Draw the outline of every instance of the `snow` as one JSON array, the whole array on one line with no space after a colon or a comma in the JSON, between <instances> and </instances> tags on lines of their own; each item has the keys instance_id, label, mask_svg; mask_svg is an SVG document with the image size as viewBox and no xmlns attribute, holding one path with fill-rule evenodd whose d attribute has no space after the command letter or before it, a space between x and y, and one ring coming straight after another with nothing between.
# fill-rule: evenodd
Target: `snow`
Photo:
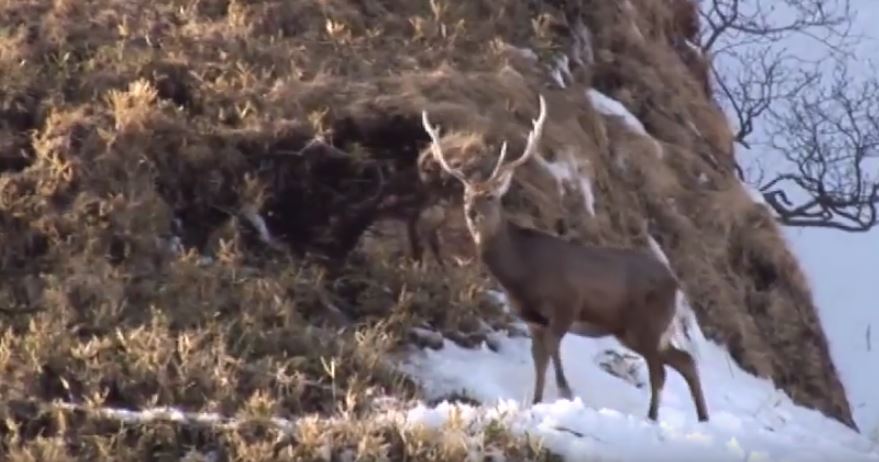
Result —
<instances>
[{"instance_id":1,"label":"snow","mask_svg":"<svg viewBox=\"0 0 879 462\"><path fill-rule=\"evenodd\" d=\"M277 242L271 233L263 217L259 214L254 206L248 205L249 206L242 207L241 214L257 231L261 241L272 247L277 248L281 247L281 244Z\"/></svg>"},{"instance_id":2,"label":"snow","mask_svg":"<svg viewBox=\"0 0 879 462\"><path fill-rule=\"evenodd\" d=\"M476 428L498 419L516 433L539 436L548 448L569 460L791 460L879 460L879 448L868 438L873 433L879 440L879 393L875 392L879 377L879 346L872 347L868 328L879 324L879 311L874 306L873 285L878 253L864 250L879 248L879 231L856 235L827 230L785 229L786 238L800 258L811 284L835 363L848 393L856 421L865 432L858 433L816 411L797 405L767 379L757 378L738 367L723 347L703 337L695 321L691 339L697 347L699 371L711 418L710 422L698 423L685 381L670 370L662 397L658 424L646 419L649 394L643 360L625 354L630 352L613 338L590 339L569 335L563 340L561 353L575 396L573 400L559 399L551 371L547 371L545 402L529 405L534 380L529 338L497 334L493 340L497 348L465 349L445 340L441 349L412 351L399 366L421 382L429 399L437 399L460 392L483 403L479 407L443 402L435 407L420 405L405 413L408 424L441 427L453 415ZM585 95L600 114L620 118L633 133L649 137L642 123L619 102L592 88ZM854 0L863 29L879 16L879 6L864 0ZM766 205L764 198L755 188L742 184L755 203ZM557 178L569 178L571 172L560 165L548 164ZM689 310L684 293L678 295L681 314ZM651 238L651 249L667 263L661 249ZM607 367L608 357L618 358L624 366ZM755 152L754 158L767 157L766 153Z\"/></svg>"},{"instance_id":3,"label":"snow","mask_svg":"<svg viewBox=\"0 0 879 462\"><path fill-rule=\"evenodd\" d=\"M876 267L879 262L879 232L853 234L832 230L784 228L785 237L796 254L810 283L834 363L846 390L855 420L863 433L879 442L879 370L876 366L879 362L879 305L876 300Z\"/></svg>"},{"instance_id":4,"label":"snow","mask_svg":"<svg viewBox=\"0 0 879 462\"><path fill-rule=\"evenodd\" d=\"M593 107L600 113L607 116L620 118L630 130L649 139L654 145L656 154L659 158L663 158L664 154L662 147L656 139L649 135L641 121L635 116L620 102L591 87L587 92L587 96Z\"/></svg>"},{"instance_id":5,"label":"snow","mask_svg":"<svg viewBox=\"0 0 879 462\"><path fill-rule=\"evenodd\" d=\"M566 79L570 82L573 78L570 68L570 58L565 54L559 54L556 58L554 64L551 69L550 75L560 88L567 88Z\"/></svg>"},{"instance_id":6,"label":"snow","mask_svg":"<svg viewBox=\"0 0 879 462\"><path fill-rule=\"evenodd\" d=\"M673 345L689 352L698 360L699 356L698 345L705 340L704 335L699 327L698 322L686 296L683 291L679 289L676 294L676 313L673 323L673 327L671 339ZM648 235L648 242L651 250L655 257L674 273L673 269L667 256L664 252L661 247L651 235Z\"/></svg>"},{"instance_id":7,"label":"snow","mask_svg":"<svg viewBox=\"0 0 879 462\"><path fill-rule=\"evenodd\" d=\"M514 432L540 437L547 448L569 460L674 460L797 461L822 460L879 461L879 449L868 435L879 432L879 393L874 392L879 376L877 348L871 347L867 328L879 324L879 310L869 308L873 301L871 280L878 256L863 249L879 247L879 231L866 235L845 235L825 230L785 230L788 240L799 255L812 282L822 322L830 341L831 352L849 395L856 421L865 431L862 435L816 411L798 405L768 380L756 377L738 367L723 347L703 337L693 317L690 339L696 347L698 366L711 420L698 423L687 385L681 376L669 370L661 401L659 423L645 419L649 398L644 362L612 338L590 339L569 335L562 341L561 354L575 396L573 400L559 399L552 372L547 371L545 402L529 405L534 379L529 338L497 335L492 340L496 351L485 346L468 350L446 340L440 350L413 350L399 366L421 383L428 398L434 400L461 393L482 403L479 407L443 402L434 407L419 405L406 413L407 424L441 427L453 416L476 429L498 419ZM619 118L635 133L649 137L642 123L619 102L592 88L586 95L599 114ZM570 177L570 170L555 164L547 164L559 179ZM756 203L766 205L763 196L750 185L742 185ZM691 314L685 294L679 293L678 312ZM667 264L661 248L651 239L651 249Z\"/></svg>"},{"instance_id":8,"label":"snow","mask_svg":"<svg viewBox=\"0 0 879 462\"><path fill-rule=\"evenodd\" d=\"M588 176L584 175L580 175L579 181L580 183L580 188L583 198L584 203L588 213L592 216L595 216L594 195L592 191L591 182Z\"/></svg>"},{"instance_id":9,"label":"snow","mask_svg":"<svg viewBox=\"0 0 879 462\"><path fill-rule=\"evenodd\" d=\"M616 100L593 88L591 88L587 91L587 95L592 105L599 113L609 116L620 117L630 129L641 135L649 136L645 128L638 118L633 115L623 104Z\"/></svg>"},{"instance_id":10,"label":"snow","mask_svg":"<svg viewBox=\"0 0 879 462\"><path fill-rule=\"evenodd\" d=\"M876 268L879 263L879 227L865 233L850 233L834 230L810 228L783 228L786 239L799 260L812 288L814 298L830 348L831 356L847 393L854 419L864 435L879 441L879 368L879 344L873 345L870 332L879 328L879 308L876 301ZM879 19L879 3L874 0L852 0L851 5L856 12L853 32L867 35L866 39L856 44L850 63L854 78L871 73L870 64L876 64L876 41L879 37L873 26ZM752 150L747 150L738 146L736 155L746 172L752 167L769 177L792 168L781 156L763 150L759 143L752 142ZM776 46L794 50L798 54L814 60L822 54L822 47L811 37L795 36L789 39L777 42ZM754 139L758 141L765 138L762 120L758 119L755 125ZM757 203L766 203L751 187L749 192ZM718 63L734 72L734 61ZM786 191L793 200L797 200L798 190ZM830 60L825 60L829 70L835 64Z\"/></svg>"},{"instance_id":11,"label":"snow","mask_svg":"<svg viewBox=\"0 0 879 462\"><path fill-rule=\"evenodd\" d=\"M565 190L563 185L567 182L574 183L580 191L586 212L591 216L595 216L595 200L591 185L591 181L588 175L579 173L576 166L575 156L570 150L561 156L564 160L559 159L553 162L547 161L540 156L535 157L549 173L553 176L557 183L559 196L564 195Z\"/></svg>"},{"instance_id":12,"label":"snow","mask_svg":"<svg viewBox=\"0 0 879 462\"><path fill-rule=\"evenodd\" d=\"M443 401L435 407L418 405L406 414L407 424L438 428L454 414L477 430L495 419L517 434L528 434L541 438L545 447L569 460L609 460L630 461L653 460L792 460L843 460L858 461L879 460L879 453L866 438L815 411L797 406L767 380L757 378L738 368L723 348L710 341L701 340L699 368L711 420L699 424L685 381L677 374L669 370L661 402L658 424L646 419L650 387L639 387L607 372L596 362L608 351L629 352L613 338L590 339L569 335L563 338L561 356L575 396L573 400L559 399L552 372L548 371L544 402L531 406L530 399L534 380L529 338L497 335L497 353L483 345L475 349L466 349L446 340L441 350L420 350L409 355L400 367L421 382L429 399L439 399L453 393L461 393L482 403L477 407ZM642 383L647 383L645 367L641 359L632 363Z\"/></svg>"},{"instance_id":13,"label":"snow","mask_svg":"<svg viewBox=\"0 0 879 462\"><path fill-rule=\"evenodd\" d=\"M440 429L453 420L474 432L498 421L515 434L537 436L548 449L568 460L608 460L629 461L652 460L806 461L815 460L879 461L879 449L873 441L819 412L798 405L766 379L758 378L738 367L724 347L705 338L684 293L679 290L672 342L694 353L711 421L698 422L688 386L679 374L669 371L660 402L658 423L645 418L650 396L645 361L611 337L594 339L568 335L562 340L561 355L574 396L572 400L560 399L553 374L548 370L543 403L529 404L534 384L530 337L493 334L491 349L485 342L478 348L468 350L444 339L440 349L411 350L399 363L399 368L420 383L427 399L441 402L433 407L419 404L403 416L406 425L420 425ZM589 95L599 112L626 118L631 115L619 103L591 90ZM577 175L570 163L543 163L560 183ZM442 398L459 393L482 403L478 406L450 403ZM668 258L651 235L649 244L656 257L668 266ZM503 293L491 292L499 303L508 303ZM632 116L629 127L644 127ZM755 200L763 198L744 185ZM520 323L517 330L526 331L524 324Z\"/></svg>"},{"instance_id":14,"label":"snow","mask_svg":"<svg viewBox=\"0 0 879 462\"><path fill-rule=\"evenodd\" d=\"M742 186L748 194L751 199L756 203L762 205L768 205L762 193L756 188L747 183L741 182Z\"/></svg>"},{"instance_id":15,"label":"snow","mask_svg":"<svg viewBox=\"0 0 879 462\"><path fill-rule=\"evenodd\" d=\"M53 403L54 405L67 410L94 413L104 418L125 423L145 423L157 421L186 423L191 424L198 424L220 428L234 429L245 423L243 419L234 418L211 412L189 412L168 406L163 406L138 410L132 410L109 407L92 407L70 403ZM277 417L273 417L268 420L275 426L286 431L292 431L295 425L295 421Z\"/></svg>"}]
</instances>

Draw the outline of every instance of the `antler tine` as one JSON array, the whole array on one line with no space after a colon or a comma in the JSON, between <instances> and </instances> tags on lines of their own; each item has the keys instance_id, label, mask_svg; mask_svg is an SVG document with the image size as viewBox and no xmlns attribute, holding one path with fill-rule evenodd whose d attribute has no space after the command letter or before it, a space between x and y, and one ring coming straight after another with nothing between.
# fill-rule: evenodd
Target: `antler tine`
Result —
<instances>
[{"instance_id":1,"label":"antler tine","mask_svg":"<svg viewBox=\"0 0 879 462\"><path fill-rule=\"evenodd\" d=\"M437 127L432 126L428 118L427 111L423 109L422 114L422 121L424 129L432 139L431 152L433 156L439 163L444 170L465 184L467 184L467 180L466 177L460 169L452 168L446 161L443 155L440 145L440 139Z\"/></svg>"},{"instance_id":2,"label":"antler tine","mask_svg":"<svg viewBox=\"0 0 879 462\"><path fill-rule=\"evenodd\" d=\"M546 104L543 95L539 95L539 113L538 118L532 120L533 128L529 134L525 150L519 158L506 165L502 166L503 161L506 153L506 142L502 145L500 158L490 178L494 179L501 171L509 169L514 169L528 161L529 158L533 156L542 137L543 128L546 118Z\"/></svg>"},{"instance_id":3,"label":"antler tine","mask_svg":"<svg viewBox=\"0 0 879 462\"><path fill-rule=\"evenodd\" d=\"M500 154L495 167L491 173L488 178L493 180L497 176L502 169L502 166L506 156L507 152L507 143L508 142L504 141L500 149Z\"/></svg>"},{"instance_id":4,"label":"antler tine","mask_svg":"<svg viewBox=\"0 0 879 462\"><path fill-rule=\"evenodd\" d=\"M542 137L543 129L547 114L546 109L546 104L543 95L539 95L539 114L538 118L532 120L533 128L529 134L527 144L524 153L517 159L509 164L509 168L513 169L525 163L537 151L537 147Z\"/></svg>"}]
</instances>

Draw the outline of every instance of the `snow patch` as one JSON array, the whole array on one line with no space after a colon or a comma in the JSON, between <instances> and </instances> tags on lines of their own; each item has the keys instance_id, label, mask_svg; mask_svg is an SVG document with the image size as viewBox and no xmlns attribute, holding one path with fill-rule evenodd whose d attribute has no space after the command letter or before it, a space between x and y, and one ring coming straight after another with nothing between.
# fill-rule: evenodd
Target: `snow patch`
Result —
<instances>
[{"instance_id":1,"label":"snow patch","mask_svg":"<svg viewBox=\"0 0 879 462\"><path fill-rule=\"evenodd\" d=\"M591 184L591 180L587 175L579 173L573 152L568 151L558 157L566 159L564 160L559 159L553 162L549 162L539 156L535 157L549 173L553 176L556 181L559 196L565 196L565 183L573 183L581 193L584 206L590 216L595 216L595 199Z\"/></svg>"},{"instance_id":2,"label":"snow patch","mask_svg":"<svg viewBox=\"0 0 879 462\"><path fill-rule=\"evenodd\" d=\"M241 210L241 216L247 220L256 230L261 241L271 247L276 249L283 248L282 244L278 242L270 232L266 223L262 216L257 211L255 207L251 206L244 206Z\"/></svg>"},{"instance_id":3,"label":"snow patch","mask_svg":"<svg viewBox=\"0 0 879 462\"><path fill-rule=\"evenodd\" d=\"M137 410L131 410L108 407L91 407L69 403L53 403L62 409L92 413L107 419L128 423L146 423L158 421L183 423L188 424L198 424L220 428L234 429L243 424L244 420L225 416L211 412L188 412L172 407L166 406ZM284 431L292 431L295 427L296 422L288 419L277 417L273 417L268 420L275 426Z\"/></svg>"},{"instance_id":4,"label":"snow patch","mask_svg":"<svg viewBox=\"0 0 879 462\"><path fill-rule=\"evenodd\" d=\"M768 206L764 196L759 190L747 183L740 180L740 183L751 199L756 203L761 205Z\"/></svg>"},{"instance_id":5,"label":"snow patch","mask_svg":"<svg viewBox=\"0 0 879 462\"><path fill-rule=\"evenodd\" d=\"M702 51L701 47L700 47L688 39L685 39L684 42L693 52L700 56L702 56Z\"/></svg>"},{"instance_id":6,"label":"snow patch","mask_svg":"<svg viewBox=\"0 0 879 462\"><path fill-rule=\"evenodd\" d=\"M595 61L590 29L589 30L578 16L572 30L572 35L573 41L570 54L573 61L581 66L588 67L594 65Z\"/></svg>"},{"instance_id":7,"label":"snow patch","mask_svg":"<svg viewBox=\"0 0 879 462\"><path fill-rule=\"evenodd\" d=\"M555 59L552 67L550 71L550 75L560 88L566 88L568 84L566 83L574 80L570 68L570 62L569 57L565 54L558 54Z\"/></svg>"},{"instance_id":8,"label":"snow patch","mask_svg":"<svg viewBox=\"0 0 879 462\"><path fill-rule=\"evenodd\" d=\"M591 88L587 91L587 95L593 107L601 114L621 118L629 128L637 133L645 136L649 136L645 128L638 118L633 115L623 104L616 100L593 88Z\"/></svg>"},{"instance_id":9,"label":"snow patch","mask_svg":"<svg viewBox=\"0 0 879 462\"><path fill-rule=\"evenodd\" d=\"M563 338L560 352L574 400L561 399L553 375L548 370L543 403L529 405L533 391L534 379L530 337L495 336L492 350L483 343L479 348L466 349L444 339L441 350L410 350L400 363L400 369L419 382L428 399L441 401L437 407L418 406L405 415L407 424L440 427L453 415L474 430L498 421L515 433L540 437L547 448L568 460L605 459L624 461L661 460L763 461L768 460L812 461L825 460L879 461L879 449L869 439L817 411L799 406L767 379L758 378L741 369L722 346L705 338L684 293L678 290L678 329L689 332L689 340L698 352L698 370L711 421L699 423L687 383L669 367L660 405L658 423L646 419L650 395L645 362L612 337L592 339L569 334ZM464 395L483 404L479 406L449 404L441 399L453 394ZM650 249L666 266L670 262L658 243L650 236ZM507 298L500 292L491 292L498 302L505 303Z\"/></svg>"},{"instance_id":10,"label":"snow patch","mask_svg":"<svg viewBox=\"0 0 879 462\"><path fill-rule=\"evenodd\" d=\"M697 320L694 312L684 292L680 288L676 294L676 313L671 328L671 336L672 344L691 353L698 361L699 357L699 353L698 348L699 344L704 343L705 339ZM648 235L648 242L651 250L655 257L661 261L668 269L674 273L673 269L667 256L658 243L652 236Z\"/></svg>"},{"instance_id":11,"label":"snow patch","mask_svg":"<svg viewBox=\"0 0 879 462\"><path fill-rule=\"evenodd\" d=\"M590 102L597 112L607 116L620 118L630 130L649 139L654 147L655 153L661 160L664 156L664 151L661 144L647 132L644 126L638 118L634 115L620 102L591 87L587 92L587 96Z\"/></svg>"},{"instance_id":12,"label":"snow patch","mask_svg":"<svg viewBox=\"0 0 879 462\"><path fill-rule=\"evenodd\" d=\"M583 196L583 200L588 213L592 216L596 215L594 205L595 201L590 179L585 175L580 175L580 189Z\"/></svg>"},{"instance_id":13,"label":"snow patch","mask_svg":"<svg viewBox=\"0 0 879 462\"><path fill-rule=\"evenodd\" d=\"M720 346L709 341L700 346L706 355L698 368L712 419L704 423L698 423L686 383L677 373L669 371L661 402L659 423L646 420L650 387L639 387L607 372L597 364L581 359L600 356L607 350L625 349L613 338L591 339L569 335L563 339L561 352L569 381L576 396L573 400L559 399L552 373L548 372L544 402L529 407L534 378L529 339L499 336L497 354L487 348L465 349L445 340L442 350L415 351L403 361L402 369L420 381L429 399L438 399L459 392L484 404L477 407L443 401L435 407L420 405L405 414L406 424L439 428L453 416L475 431L493 422L499 422L515 433L540 437L547 448L568 460L605 459L625 461L656 460L830 460L879 461L879 454L866 438L815 411L796 406L767 380L757 378L738 368ZM639 374L646 375L642 364Z\"/></svg>"}]
</instances>

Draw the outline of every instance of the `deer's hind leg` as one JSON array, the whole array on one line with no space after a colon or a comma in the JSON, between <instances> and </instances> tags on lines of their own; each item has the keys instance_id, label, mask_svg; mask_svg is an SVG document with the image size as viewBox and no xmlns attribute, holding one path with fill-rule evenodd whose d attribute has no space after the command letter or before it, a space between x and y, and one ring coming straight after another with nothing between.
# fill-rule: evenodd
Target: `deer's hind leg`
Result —
<instances>
[{"instance_id":1,"label":"deer's hind leg","mask_svg":"<svg viewBox=\"0 0 879 462\"><path fill-rule=\"evenodd\" d=\"M708 421L708 413L696 365L691 355L687 352L668 345L661 353L664 362L681 374L687 383L691 393L692 398L696 408L699 421Z\"/></svg>"},{"instance_id":2,"label":"deer's hind leg","mask_svg":"<svg viewBox=\"0 0 879 462\"><path fill-rule=\"evenodd\" d=\"M651 392L651 396L648 411L648 419L655 421L658 419L658 411L661 399L661 394L665 384L666 378L665 364L664 359L659 349L660 340L658 335L653 335L648 331L628 331L623 335L617 337L623 345L638 353L645 359L648 369Z\"/></svg>"},{"instance_id":3,"label":"deer's hind leg","mask_svg":"<svg viewBox=\"0 0 879 462\"><path fill-rule=\"evenodd\" d=\"M651 390L651 397L648 412L648 419L655 421L658 419L658 410L661 398L661 394L666 380L666 373L663 362L659 356L655 354L644 356L648 367Z\"/></svg>"},{"instance_id":4,"label":"deer's hind leg","mask_svg":"<svg viewBox=\"0 0 879 462\"><path fill-rule=\"evenodd\" d=\"M557 387L562 398L569 400L572 399L573 395L564 371L560 354L560 349L561 341L566 333L566 326L551 325L544 335L544 342L547 352L552 359L556 383Z\"/></svg>"}]
</instances>

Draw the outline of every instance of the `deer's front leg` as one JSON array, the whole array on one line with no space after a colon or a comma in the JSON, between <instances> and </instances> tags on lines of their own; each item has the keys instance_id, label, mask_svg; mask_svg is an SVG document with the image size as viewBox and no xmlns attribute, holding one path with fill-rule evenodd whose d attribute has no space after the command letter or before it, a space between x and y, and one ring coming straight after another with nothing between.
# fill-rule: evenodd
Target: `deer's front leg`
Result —
<instances>
[{"instance_id":1,"label":"deer's front leg","mask_svg":"<svg viewBox=\"0 0 879 462\"><path fill-rule=\"evenodd\" d=\"M532 341L532 356L535 374L533 404L541 402L545 383L545 378L549 357L549 352L547 351L545 337L547 334L546 327L529 324Z\"/></svg>"}]
</instances>

